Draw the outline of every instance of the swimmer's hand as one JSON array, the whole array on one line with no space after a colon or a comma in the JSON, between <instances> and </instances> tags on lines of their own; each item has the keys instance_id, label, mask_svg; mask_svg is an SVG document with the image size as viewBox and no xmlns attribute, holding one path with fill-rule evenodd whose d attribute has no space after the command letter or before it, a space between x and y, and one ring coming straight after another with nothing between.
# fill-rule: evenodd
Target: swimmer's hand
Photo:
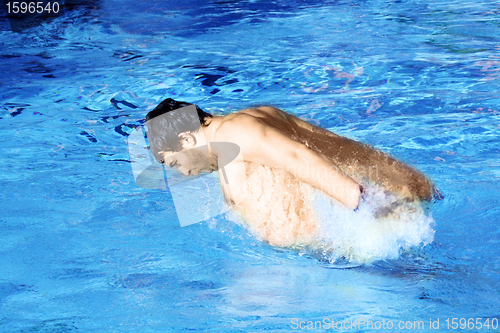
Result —
<instances>
[{"instance_id":1,"label":"swimmer's hand","mask_svg":"<svg viewBox=\"0 0 500 333\"><path fill-rule=\"evenodd\" d=\"M360 184L359 187L359 193L357 201L357 204L354 210L354 211L358 211L359 209L360 204L365 201L366 194L363 187Z\"/></svg>"},{"instance_id":2,"label":"swimmer's hand","mask_svg":"<svg viewBox=\"0 0 500 333\"><path fill-rule=\"evenodd\" d=\"M376 210L374 214L375 218L379 218L388 217L389 215L394 213L395 209L402 205L403 204L402 200L398 200L398 201L393 202L388 205L381 207Z\"/></svg>"},{"instance_id":3,"label":"swimmer's hand","mask_svg":"<svg viewBox=\"0 0 500 333\"><path fill-rule=\"evenodd\" d=\"M362 203L365 203L375 208L374 215L375 218L384 218L390 216L396 212L397 208L410 202L412 202L412 198L403 198L395 196L394 194L388 191L383 191L383 198L385 199L380 202L380 196L377 200L374 193L372 188L367 190L360 186L361 190L361 194L358 207L354 211L358 211ZM386 203L381 204L384 200Z\"/></svg>"}]
</instances>

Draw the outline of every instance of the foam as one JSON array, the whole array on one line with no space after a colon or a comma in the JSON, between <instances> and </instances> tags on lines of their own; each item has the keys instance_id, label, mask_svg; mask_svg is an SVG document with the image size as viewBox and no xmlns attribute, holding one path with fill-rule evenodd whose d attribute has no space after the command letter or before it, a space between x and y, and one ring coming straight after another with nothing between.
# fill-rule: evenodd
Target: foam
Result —
<instances>
[{"instance_id":1,"label":"foam","mask_svg":"<svg viewBox=\"0 0 500 333\"><path fill-rule=\"evenodd\" d=\"M351 211L332 200L320 191L314 190L312 200L320 225L318 238L314 247L316 252L320 252L324 258L331 262L347 259L352 262L368 263L378 260L398 258L401 252L417 246L425 246L433 241L435 232L433 228L434 222L431 215L427 214L423 206L418 203L406 203L399 206L390 214L385 217L377 217L377 212L399 199L386 193L382 189L375 187L368 187L364 196L364 200L360 205L357 211ZM302 251L306 253L310 251Z\"/></svg>"}]
</instances>

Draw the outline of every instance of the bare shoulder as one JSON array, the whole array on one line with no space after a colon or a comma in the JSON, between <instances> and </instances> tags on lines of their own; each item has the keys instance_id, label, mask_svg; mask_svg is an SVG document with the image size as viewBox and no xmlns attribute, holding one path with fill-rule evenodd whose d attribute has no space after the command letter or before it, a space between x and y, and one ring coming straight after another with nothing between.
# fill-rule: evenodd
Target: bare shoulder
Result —
<instances>
[{"instance_id":1,"label":"bare shoulder","mask_svg":"<svg viewBox=\"0 0 500 333\"><path fill-rule=\"evenodd\" d=\"M260 106L258 107L245 109L235 113L225 116L218 128L215 135L216 140L225 141L240 141L253 140L265 137L267 131L265 130L278 124L283 124L283 121L287 121L287 114L283 111L277 108L270 106Z\"/></svg>"},{"instance_id":2,"label":"bare shoulder","mask_svg":"<svg viewBox=\"0 0 500 333\"><path fill-rule=\"evenodd\" d=\"M256 117L263 118L285 118L287 114L284 111L272 106L258 106L260 107L245 109L239 112L241 113L248 114Z\"/></svg>"},{"instance_id":3,"label":"bare shoulder","mask_svg":"<svg viewBox=\"0 0 500 333\"><path fill-rule=\"evenodd\" d=\"M249 135L255 135L255 131L264 126L257 116L252 114L252 112L242 112L248 110L243 110L239 112L231 114L225 117L217 129L215 135L215 140L220 141L230 141L228 142L241 141L237 139L244 138Z\"/></svg>"}]
</instances>

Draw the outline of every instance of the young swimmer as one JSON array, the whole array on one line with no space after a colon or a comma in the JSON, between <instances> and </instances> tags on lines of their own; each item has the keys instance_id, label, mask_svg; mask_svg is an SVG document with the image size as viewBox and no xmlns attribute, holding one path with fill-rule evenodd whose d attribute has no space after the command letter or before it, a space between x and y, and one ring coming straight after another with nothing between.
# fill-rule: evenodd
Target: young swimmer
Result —
<instances>
[{"instance_id":1,"label":"young swimmer","mask_svg":"<svg viewBox=\"0 0 500 333\"><path fill-rule=\"evenodd\" d=\"M409 166L370 146L338 135L302 120L279 109L268 106L247 109L225 116L212 116L196 106L197 114L181 113L171 112L193 104L166 99L147 115L146 120L151 151L159 162L171 167L177 167L185 176L218 170L220 161L224 154L224 149L217 149L215 143L222 142L231 143L239 146L241 159L237 159L224 167L224 177L220 176L223 193L235 210L243 216L249 229L272 245L287 246L310 243L317 235L318 225L310 199L311 187L321 191L351 210L355 210L359 205L363 192L363 186L374 183L404 201L427 201L432 198L434 191L433 185L423 174ZM208 144L208 154L203 153L202 145ZM387 208L380 214L390 214L391 207Z\"/></svg>"}]
</instances>

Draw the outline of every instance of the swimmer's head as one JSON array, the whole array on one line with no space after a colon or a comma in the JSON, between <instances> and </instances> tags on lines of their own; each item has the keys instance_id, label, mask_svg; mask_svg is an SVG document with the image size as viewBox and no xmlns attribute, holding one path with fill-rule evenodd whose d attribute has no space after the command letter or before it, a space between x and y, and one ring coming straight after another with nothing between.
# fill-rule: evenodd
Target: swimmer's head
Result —
<instances>
[{"instance_id":1,"label":"swimmer's head","mask_svg":"<svg viewBox=\"0 0 500 333\"><path fill-rule=\"evenodd\" d=\"M154 109L147 114L146 119L146 124L148 128L148 138L151 151L156 159L161 163L160 151L165 151L178 152L183 150L183 145L185 138L184 134L195 133L200 131L202 126L207 126L212 115L205 112L196 105L189 103L175 100L168 98L163 101ZM190 112L189 106L194 106L197 112Z\"/></svg>"},{"instance_id":2,"label":"swimmer's head","mask_svg":"<svg viewBox=\"0 0 500 333\"><path fill-rule=\"evenodd\" d=\"M212 170L208 149L203 135L202 126L207 126L210 122L211 114L205 112L195 105L190 103L177 101L169 98L160 103L156 108L148 113L146 117L147 134L151 151L158 162L163 163L167 166L176 167L186 175L195 175L203 171L211 172Z\"/></svg>"}]
</instances>

